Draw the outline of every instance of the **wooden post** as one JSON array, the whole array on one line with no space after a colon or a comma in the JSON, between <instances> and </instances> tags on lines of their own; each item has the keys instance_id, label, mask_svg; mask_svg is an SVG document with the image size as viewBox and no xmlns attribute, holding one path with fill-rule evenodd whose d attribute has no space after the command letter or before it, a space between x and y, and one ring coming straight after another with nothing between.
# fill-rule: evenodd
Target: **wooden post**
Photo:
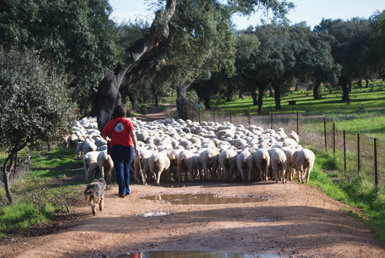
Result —
<instances>
[{"instance_id":1,"label":"wooden post","mask_svg":"<svg viewBox=\"0 0 385 258\"><path fill-rule=\"evenodd\" d=\"M327 142L326 127L326 118L324 118L324 138L325 148L325 152L327 152Z\"/></svg>"},{"instance_id":2,"label":"wooden post","mask_svg":"<svg viewBox=\"0 0 385 258\"><path fill-rule=\"evenodd\" d=\"M271 122L271 129L273 129L273 113L271 110L270 116L271 120L270 118Z\"/></svg>"},{"instance_id":3,"label":"wooden post","mask_svg":"<svg viewBox=\"0 0 385 258\"><path fill-rule=\"evenodd\" d=\"M378 183L378 175L377 158L377 138L374 138L374 171L375 185L377 189Z\"/></svg>"},{"instance_id":4,"label":"wooden post","mask_svg":"<svg viewBox=\"0 0 385 258\"><path fill-rule=\"evenodd\" d=\"M344 160L344 171L346 171L346 133L344 129L343 132L343 144Z\"/></svg>"},{"instance_id":5,"label":"wooden post","mask_svg":"<svg viewBox=\"0 0 385 258\"><path fill-rule=\"evenodd\" d=\"M357 134L357 165L358 173L359 173L361 168L360 155L360 134Z\"/></svg>"},{"instance_id":6,"label":"wooden post","mask_svg":"<svg viewBox=\"0 0 385 258\"><path fill-rule=\"evenodd\" d=\"M201 123L201 110L199 109L198 111L198 115L199 123Z\"/></svg>"},{"instance_id":7,"label":"wooden post","mask_svg":"<svg viewBox=\"0 0 385 258\"><path fill-rule=\"evenodd\" d=\"M333 153L335 156L335 149L336 143L335 128L335 124L333 121Z\"/></svg>"},{"instance_id":8,"label":"wooden post","mask_svg":"<svg viewBox=\"0 0 385 258\"><path fill-rule=\"evenodd\" d=\"M232 109L230 107L230 123L232 123Z\"/></svg>"},{"instance_id":9,"label":"wooden post","mask_svg":"<svg viewBox=\"0 0 385 258\"><path fill-rule=\"evenodd\" d=\"M297 135L299 135L299 112L297 111L296 117L296 121Z\"/></svg>"},{"instance_id":10,"label":"wooden post","mask_svg":"<svg viewBox=\"0 0 385 258\"><path fill-rule=\"evenodd\" d=\"M248 108L248 124L250 127L250 108Z\"/></svg>"},{"instance_id":11,"label":"wooden post","mask_svg":"<svg viewBox=\"0 0 385 258\"><path fill-rule=\"evenodd\" d=\"M213 108L213 121L216 122L215 119L215 108Z\"/></svg>"}]
</instances>

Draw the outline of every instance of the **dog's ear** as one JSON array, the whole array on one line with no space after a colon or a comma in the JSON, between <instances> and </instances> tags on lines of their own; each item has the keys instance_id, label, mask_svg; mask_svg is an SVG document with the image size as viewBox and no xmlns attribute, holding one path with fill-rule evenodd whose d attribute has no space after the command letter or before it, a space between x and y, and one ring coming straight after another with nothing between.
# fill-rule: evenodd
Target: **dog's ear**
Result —
<instances>
[{"instance_id":1,"label":"dog's ear","mask_svg":"<svg viewBox=\"0 0 385 258\"><path fill-rule=\"evenodd\" d=\"M105 179L102 177L97 180L100 181L104 186L106 184Z\"/></svg>"}]
</instances>

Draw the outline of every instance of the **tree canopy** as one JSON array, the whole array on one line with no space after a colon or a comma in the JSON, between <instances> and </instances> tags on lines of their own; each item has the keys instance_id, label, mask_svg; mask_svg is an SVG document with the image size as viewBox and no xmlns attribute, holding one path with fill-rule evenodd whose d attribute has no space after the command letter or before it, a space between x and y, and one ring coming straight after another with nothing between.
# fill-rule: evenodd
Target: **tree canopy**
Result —
<instances>
[{"instance_id":1,"label":"tree canopy","mask_svg":"<svg viewBox=\"0 0 385 258\"><path fill-rule=\"evenodd\" d=\"M38 57L30 52L26 52L21 54L15 51L11 51L5 52L1 49L0 55L0 150L8 154L3 166L5 186L7 186L8 167L12 167L18 151L39 141L49 141L61 140L64 135L70 132L73 124L74 114L74 106L70 99L70 91L66 88L62 77L58 76L54 70L40 62ZM12 202L12 198L9 189L6 189L8 198Z\"/></svg>"}]
</instances>

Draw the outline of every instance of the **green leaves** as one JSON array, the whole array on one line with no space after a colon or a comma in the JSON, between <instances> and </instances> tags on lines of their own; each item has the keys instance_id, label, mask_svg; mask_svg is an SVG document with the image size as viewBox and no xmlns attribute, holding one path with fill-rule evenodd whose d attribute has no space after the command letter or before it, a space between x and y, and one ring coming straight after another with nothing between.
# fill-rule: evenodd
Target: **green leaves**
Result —
<instances>
[{"instance_id":1,"label":"green leaves","mask_svg":"<svg viewBox=\"0 0 385 258\"><path fill-rule=\"evenodd\" d=\"M67 1L61 0L55 1L47 0L3 0L4 4L9 9L0 11L0 39L5 49L17 48L22 49L35 49L43 60L50 62L60 70L68 74L68 82L74 89L73 99L79 102L90 102L91 95L97 90L97 86L104 74L104 68L113 69L117 63L118 49L116 45L114 30L114 23L107 18L112 9L106 0Z\"/></svg>"},{"instance_id":2,"label":"green leaves","mask_svg":"<svg viewBox=\"0 0 385 258\"><path fill-rule=\"evenodd\" d=\"M40 140L55 140L59 139L70 130L74 118L73 107L73 103L69 99L70 92L65 88L62 78L57 75L56 72L45 65L41 64L38 57L29 52L20 54L15 51L5 52L0 50L0 89L2 93L0 97L0 150L9 150L17 146L31 144Z\"/></svg>"}]
</instances>

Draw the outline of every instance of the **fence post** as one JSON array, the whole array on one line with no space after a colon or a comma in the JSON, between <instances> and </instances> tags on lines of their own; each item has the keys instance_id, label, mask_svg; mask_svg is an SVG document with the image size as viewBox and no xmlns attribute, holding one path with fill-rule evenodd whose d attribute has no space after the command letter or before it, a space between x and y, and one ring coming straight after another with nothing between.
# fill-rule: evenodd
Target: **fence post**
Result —
<instances>
[{"instance_id":1,"label":"fence post","mask_svg":"<svg viewBox=\"0 0 385 258\"><path fill-rule=\"evenodd\" d=\"M273 129L273 112L271 111L270 115L271 125L271 129Z\"/></svg>"},{"instance_id":2,"label":"fence post","mask_svg":"<svg viewBox=\"0 0 385 258\"><path fill-rule=\"evenodd\" d=\"M325 152L327 152L327 142L326 127L326 118L324 118L324 138L325 148Z\"/></svg>"},{"instance_id":3,"label":"fence post","mask_svg":"<svg viewBox=\"0 0 385 258\"><path fill-rule=\"evenodd\" d=\"M377 189L378 183L378 176L377 159L377 138L374 138L374 169L375 185Z\"/></svg>"},{"instance_id":4,"label":"fence post","mask_svg":"<svg viewBox=\"0 0 385 258\"><path fill-rule=\"evenodd\" d=\"M201 123L201 111L202 110L198 109L198 115L199 123Z\"/></svg>"},{"instance_id":5,"label":"fence post","mask_svg":"<svg viewBox=\"0 0 385 258\"><path fill-rule=\"evenodd\" d=\"M335 131L335 124L333 121L333 153L335 156L335 148L336 144Z\"/></svg>"},{"instance_id":6,"label":"fence post","mask_svg":"<svg viewBox=\"0 0 385 258\"><path fill-rule=\"evenodd\" d=\"M215 119L215 108L213 108L213 121L216 122Z\"/></svg>"},{"instance_id":7,"label":"fence post","mask_svg":"<svg viewBox=\"0 0 385 258\"><path fill-rule=\"evenodd\" d=\"M343 130L343 144L344 160L344 171L346 171L346 132L347 131Z\"/></svg>"},{"instance_id":8,"label":"fence post","mask_svg":"<svg viewBox=\"0 0 385 258\"><path fill-rule=\"evenodd\" d=\"M230 107L230 123L232 123L232 109Z\"/></svg>"},{"instance_id":9,"label":"fence post","mask_svg":"<svg viewBox=\"0 0 385 258\"><path fill-rule=\"evenodd\" d=\"M299 135L299 112L297 111L296 117L296 121L297 135Z\"/></svg>"},{"instance_id":10,"label":"fence post","mask_svg":"<svg viewBox=\"0 0 385 258\"><path fill-rule=\"evenodd\" d=\"M357 134L357 157L358 173L359 173L361 168L360 155L360 134Z\"/></svg>"},{"instance_id":11,"label":"fence post","mask_svg":"<svg viewBox=\"0 0 385 258\"><path fill-rule=\"evenodd\" d=\"M248 124L250 127L250 108L248 108Z\"/></svg>"}]
</instances>

